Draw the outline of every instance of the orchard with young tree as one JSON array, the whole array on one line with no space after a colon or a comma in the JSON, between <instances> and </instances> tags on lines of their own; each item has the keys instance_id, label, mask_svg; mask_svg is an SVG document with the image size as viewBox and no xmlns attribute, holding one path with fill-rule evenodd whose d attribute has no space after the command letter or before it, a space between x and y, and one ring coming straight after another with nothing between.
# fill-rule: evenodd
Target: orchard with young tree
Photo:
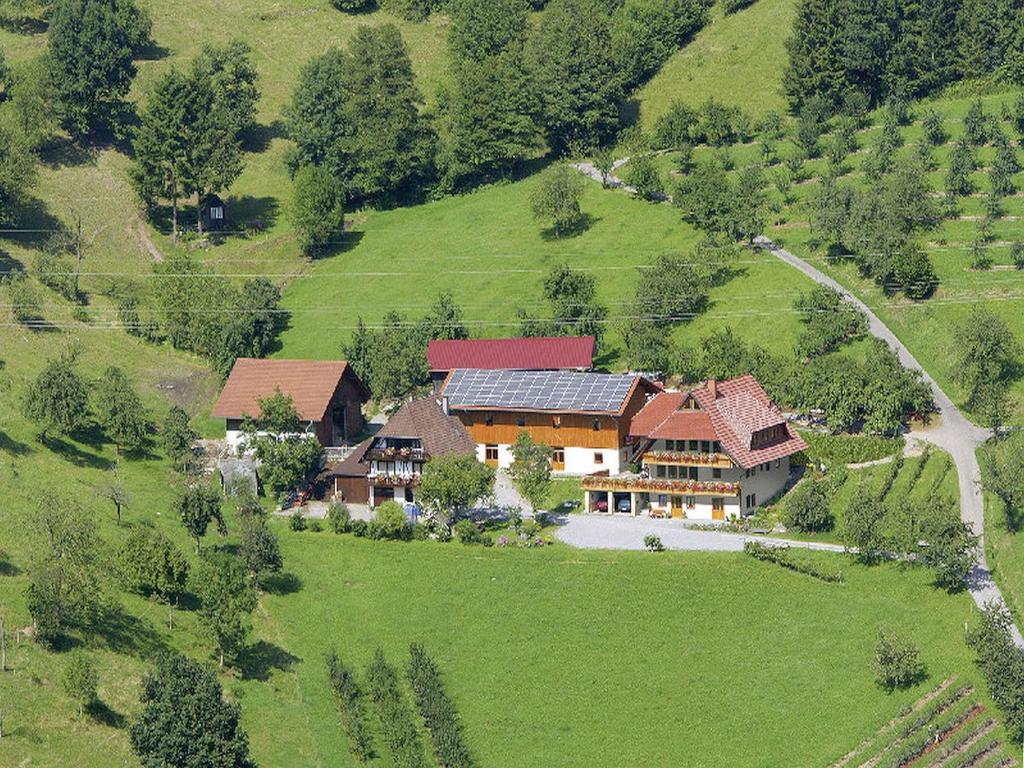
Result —
<instances>
[{"instance_id":1,"label":"orchard with young tree","mask_svg":"<svg viewBox=\"0 0 1024 768\"><path fill-rule=\"evenodd\" d=\"M245 562L239 557L223 551L215 551L206 554L200 561L194 573L193 590L202 602L198 612L200 630L214 644L220 667L224 667L226 661L234 663L244 649L250 631L249 616L256 606L257 602L255 587L246 570Z\"/></svg>"},{"instance_id":2,"label":"orchard with young tree","mask_svg":"<svg viewBox=\"0 0 1024 768\"><path fill-rule=\"evenodd\" d=\"M206 534L211 523L216 525L218 532L221 536L227 536L227 527L222 513L220 493L214 488L193 483L180 493L174 504L174 512L179 519L194 542L196 555L200 553L202 539Z\"/></svg>"}]
</instances>

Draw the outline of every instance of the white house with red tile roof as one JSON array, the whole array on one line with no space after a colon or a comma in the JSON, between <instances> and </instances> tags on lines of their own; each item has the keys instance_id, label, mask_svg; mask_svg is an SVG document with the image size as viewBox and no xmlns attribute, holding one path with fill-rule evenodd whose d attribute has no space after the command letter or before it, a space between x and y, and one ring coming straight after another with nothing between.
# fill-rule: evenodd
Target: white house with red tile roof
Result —
<instances>
[{"instance_id":1,"label":"white house with red tile roof","mask_svg":"<svg viewBox=\"0 0 1024 768\"><path fill-rule=\"evenodd\" d=\"M726 381L709 380L689 391L668 391L657 394L632 419L629 435L636 463L641 464L641 472L612 475L591 475L582 480L587 510L706 520L719 520L747 515L782 492L790 475L790 457L807 447L752 375Z\"/></svg>"}]
</instances>

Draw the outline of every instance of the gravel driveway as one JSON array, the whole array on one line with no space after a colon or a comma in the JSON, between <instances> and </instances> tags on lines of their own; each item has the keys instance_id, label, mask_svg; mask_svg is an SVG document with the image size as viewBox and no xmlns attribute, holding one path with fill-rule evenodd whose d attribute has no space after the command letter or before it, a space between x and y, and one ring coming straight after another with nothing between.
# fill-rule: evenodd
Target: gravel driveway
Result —
<instances>
[{"instance_id":1,"label":"gravel driveway","mask_svg":"<svg viewBox=\"0 0 1024 768\"><path fill-rule=\"evenodd\" d=\"M791 541L777 538L711 531L695 530L679 520L638 517L572 514L568 516L567 522L555 533L560 541L579 548L633 550L644 550L643 538L650 533L659 536L667 549L697 551L742 551L744 543L749 540L768 545L784 545L821 551L844 552L842 545L822 543Z\"/></svg>"}]
</instances>

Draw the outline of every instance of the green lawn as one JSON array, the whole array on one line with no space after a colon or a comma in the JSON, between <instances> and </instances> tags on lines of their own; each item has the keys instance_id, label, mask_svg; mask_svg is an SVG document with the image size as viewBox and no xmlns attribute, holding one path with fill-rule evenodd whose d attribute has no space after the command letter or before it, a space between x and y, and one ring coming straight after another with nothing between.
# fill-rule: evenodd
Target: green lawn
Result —
<instances>
[{"instance_id":1,"label":"green lawn","mask_svg":"<svg viewBox=\"0 0 1024 768\"><path fill-rule=\"evenodd\" d=\"M742 107L758 118L771 110L784 112L787 104L781 87L782 75L787 59L783 42L789 36L797 0L758 0L753 5L734 14L725 15L719 3L712 9L712 22L697 34L691 42L675 54L634 97L639 101L642 126L649 131L658 117L666 112L673 102L679 100L697 106L712 97L727 104Z\"/></svg>"}]
</instances>

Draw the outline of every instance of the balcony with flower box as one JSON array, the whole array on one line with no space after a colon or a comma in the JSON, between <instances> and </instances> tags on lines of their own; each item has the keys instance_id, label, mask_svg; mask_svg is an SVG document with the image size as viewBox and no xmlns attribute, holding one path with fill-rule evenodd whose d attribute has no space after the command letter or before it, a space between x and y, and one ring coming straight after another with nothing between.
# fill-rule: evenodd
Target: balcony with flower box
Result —
<instances>
[{"instance_id":1,"label":"balcony with flower box","mask_svg":"<svg viewBox=\"0 0 1024 768\"><path fill-rule=\"evenodd\" d=\"M412 474L393 475L387 474L369 474L368 479L369 483L374 487L387 488L397 488L414 487L418 485L422 476L418 473Z\"/></svg>"},{"instance_id":2,"label":"balcony with flower box","mask_svg":"<svg viewBox=\"0 0 1024 768\"><path fill-rule=\"evenodd\" d=\"M599 475L584 476L581 481L582 490L587 491L633 493L651 493L696 496L700 495L715 496L738 496L741 492L741 484L718 480L704 481L681 479L653 478L638 474L624 474L615 476Z\"/></svg>"},{"instance_id":3,"label":"balcony with flower box","mask_svg":"<svg viewBox=\"0 0 1024 768\"><path fill-rule=\"evenodd\" d=\"M647 465L690 466L695 466L726 469L731 468L735 465L728 455L721 453L711 453L664 451L647 451L642 458L642 462Z\"/></svg>"},{"instance_id":4,"label":"balcony with flower box","mask_svg":"<svg viewBox=\"0 0 1024 768\"><path fill-rule=\"evenodd\" d=\"M384 446L382 447L374 446L367 451L366 458L372 461L407 461L424 462L428 460L429 456L425 450L421 448L402 446L404 447Z\"/></svg>"}]
</instances>

